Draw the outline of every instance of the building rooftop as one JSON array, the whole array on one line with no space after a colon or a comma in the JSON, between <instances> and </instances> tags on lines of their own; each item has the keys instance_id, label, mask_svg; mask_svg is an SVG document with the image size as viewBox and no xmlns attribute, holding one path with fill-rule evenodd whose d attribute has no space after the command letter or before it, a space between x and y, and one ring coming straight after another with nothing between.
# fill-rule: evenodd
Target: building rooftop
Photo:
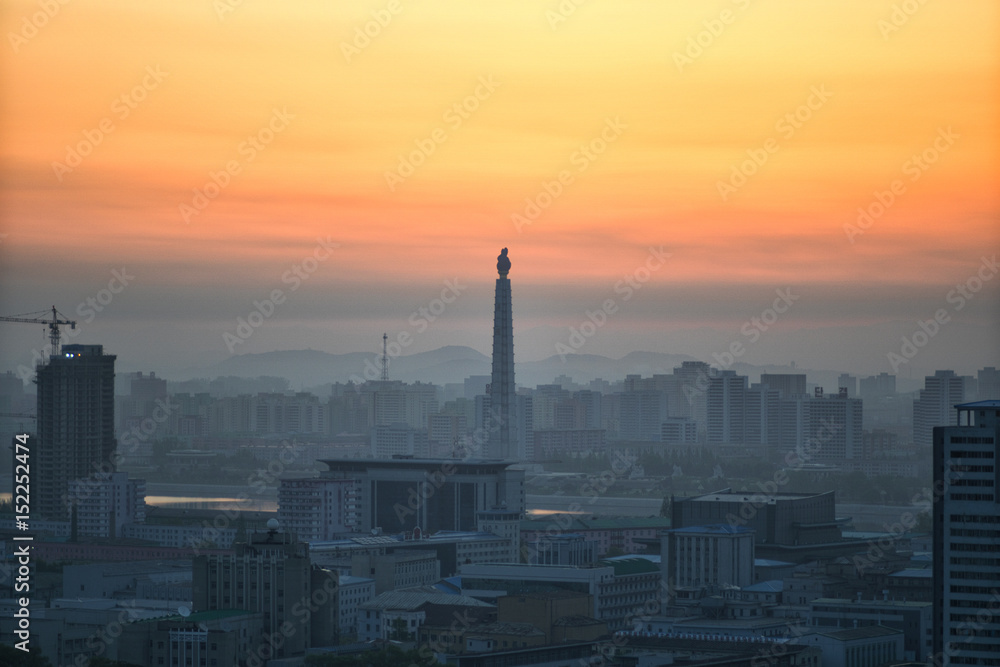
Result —
<instances>
[{"instance_id":1,"label":"building rooftop","mask_svg":"<svg viewBox=\"0 0 1000 667\"><path fill-rule=\"evenodd\" d=\"M1000 400L992 399L994 400L986 400L960 404L953 406L958 409L977 409L1000 408Z\"/></svg>"},{"instance_id":2,"label":"building rooftop","mask_svg":"<svg viewBox=\"0 0 1000 667\"><path fill-rule=\"evenodd\" d=\"M748 528L744 526L734 526L727 524L708 524L710 525L694 526L670 530L671 533L694 534L702 534L706 533L717 534L750 534L755 532L754 529Z\"/></svg>"},{"instance_id":3,"label":"building rooftop","mask_svg":"<svg viewBox=\"0 0 1000 667\"><path fill-rule=\"evenodd\" d=\"M750 592L773 592L775 593L782 592L783 588L783 580L778 580L761 581L759 583L744 587L740 590Z\"/></svg>"},{"instance_id":4,"label":"building rooftop","mask_svg":"<svg viewBox=\"0 0 1000 667\"><path fill-rule=\"evenodd\" d=\"M84 568L88 576L112 577L125 576L136 576L177 572L192 572L192 559L183 559L136 561L132 562L120 561L69 565L68 568Z\"/></svg>"},{"instance_id":5,"label":"building rooftop","mask_svg":"<svg viewBox=\"0 0 1000 667\"><path fill-rule=\"evenodd\" d=\"M377 596L372 600L363 604L359 607L366 610L414 610L427 603L447 606L490 607L494 606L468 596L437 593L402 591L387 591Z\"/></svg>"},{"instance_id":6,"label":"building rooftop","mask_svg":"<svg viewBox=\"0 0 1000 667\"><path fill-rule=\"evenodd\" d=\"M550 591L542 591L520 592L510 597L544 600L562 599L577 598L589 596L589 594L581 592L564 590L552 590Z\"/></svg>"},{"instance_id":7,"label":"building rooftop","mask_svg":"<svg viewBox=\"0 0 1000 667\"><path fill-rule=\"evenodd\" d=\"M558 526L564 530L571 531L606 530L639 529L647 528L652 529L660 529L669 528L671 523L669 518L659 517L625 517L610 519L572 517L570 524L562 528L565 519L561 520ZM521 531L546 530L553 526L553 518L544 519L525 519L520 522Z\"/></svg>"},{"instance_id":8,"label":"building rooftop","mask_svg":"<svg viewBox=\"0 0 1000 667\"><path fill-rule=\"evenodd\" d=\"M714 492L685 498L677 498L677 500L688 501L723 502L747 502L775 504L779 501L799 500L806 498L813 498L831 494L834 492L814 493L789 493L763 494L758 491L751 491L733 492L731 487Z\"/></svg>"},{"instance_id":9,"label":"building rooftop","mask_svg":"<svg viewBox=\"0 0 1000 667\"><path fill-rule=\"evenodd\" d=\"M438 471L445 467L455 468L457 473L477 471L498 472L520 462L512 460L490 459L460 459L444 458L440 459L422 458L394 458L392 459L326 459L318 461L328 466L329 471L341 472L345 471L356 472L365 472L370 469L423 469L431 472Z\"/></svg>"},{"instance_id":10,"label":"building rooftop","mask_svg":"<svg viewBox=\"0 0 1000 667\"><path fill-rule=\"evenodd\" d=\"M616 577L648 573L659 573L660 569L658 565L645 558L632 557L634 558L617 559L610 561L600 561L600 564L613 566Z\"/></svg>"},{"instance_id":11,"label":"building rooftop","mask_svg":"<svg viewBox=\"0 0 1000 667\"><path fill-rule=\"evenodd\" d=\"M828 605L855 606L892 607L917 608L930 607L932 602L894 600L895 599L885 600L878 599L874 600L862 600L839 598L817 598L810 603L813 605L824 604Z\"/></svg>"},{"instance_id":12,"label":"building rooftop","mask_svg":"<svg viewBox=\"0 0 1000 667\"><path fill-rule=\"evenodd\" d=\"M902 635L904 631L877 625L861 627L809 633L844 641L849 641L896 635Z\"/></svg>"},{"instance_id":13,"label":"building rooftop","mask_svg":"<svg viewBox=\"0 0 1000 667\"><path fill-rule=\"evenodd\" d=\"M544 637L545 633L530 623L508 622L496 622L472 628L468 632L467 636L471 637L484 634L497 634L521 636L540 636Z\"/></svg>"},{"instance_id":14,"label":"building rooftop","mask_svg":"<svg viewBox=\"0 0 1000 667\"><path fill-rule=\"evenodd\" d=\"M904 568L904 569L894 572L888 575L890 577L927 579L933 579L933 572L931 568Z\"/></svg>"},{"instance_id":15,"label":"building rooftop","mask_svg":"<svg viewBox=\"0 0 1000 667\"><path fill-rule=\"evenodd\" d=\"M589 616L581 615L571 615L569 616L564 616L557 619L553 622L553 626L566 627L584 627L602 624L606 622Z\"/></svg>"}]
</instances>

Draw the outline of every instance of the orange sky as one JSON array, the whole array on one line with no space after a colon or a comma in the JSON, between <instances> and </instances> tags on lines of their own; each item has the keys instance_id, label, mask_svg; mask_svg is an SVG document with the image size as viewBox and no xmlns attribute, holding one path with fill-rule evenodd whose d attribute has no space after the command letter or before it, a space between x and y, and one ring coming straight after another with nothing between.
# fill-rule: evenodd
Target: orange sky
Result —
<instances>
[{"instance_id":1,"label":"orange sky","mask_svg":"<svg viewBox=\"0 0 1000 667\"><path fill-rule=\"evenodd\" d=\"M998 6L992 0L926 3L911 16L894 12L894 3L865 0L670 2L592 0L559 17L559 2L436 0L266 2L229 0L146 3L106 0L62 3L50 18L37 1L7 0L0 21L6 44L0 67L0 167L2 311L36 310L68 291L68 309L101 285L110 266L131 265L164 290L205 287L236 290L232 318L327 235L338 244L335 267L318 272L313 284L437 284L454 274L487 284L498 248L509 245L518 284L592 284L594 297L642 262L650 245L668 247L672 260L653 278L659 285L724 284L924 285L934 293L973 270L983 252L1000 246L998 207ZM883 215L851 241L845 227L897 179L905 189ZM572 179L537 219L517 230L513 217L564 172ZM719 191L733 167L770 145L767 161L724 199ZM231 163L239 168L215 199L195 215L196 192ZM385 176L422 143L434 149L413 173L390 187ZM908 159L929 149L935 163L916 172ZM82 146L90 153L69 170L67 148ZM586 159L580 149L595 140L604 152ZM452 107L470 99L475 109L459 117ZM260 150L247 148L253 134L266 139ZM367 27L375 35L366 43L353 41ZM799 111L795 127L782 119Z\"/></svg>"}]
</instances>

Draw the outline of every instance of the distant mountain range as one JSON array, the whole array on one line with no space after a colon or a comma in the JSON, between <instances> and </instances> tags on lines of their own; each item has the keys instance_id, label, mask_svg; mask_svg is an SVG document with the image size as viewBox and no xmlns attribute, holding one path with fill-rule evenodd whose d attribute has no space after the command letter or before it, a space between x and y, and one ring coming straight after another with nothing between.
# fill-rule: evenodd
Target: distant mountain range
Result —
<instances>
[{"instance_id":1,"label":"distant mountain range","mask_svg":"<svg viewBox=\"0 0 1000 667\"><path fill-rule=\"evenodd\" d=\"M372 353L335 354L314 350L289 350L250 354L235 355L218 364L187 370L182 377L170 378L178 380L232 376L247 378L266 376L287 378L294 389L316 387L330 383L376 379L380 377L380 356ZM552 383L558 376L567 376L580 385L599 378L612 382L623 380L629 373L648 377L655 374L668 374L683 362L695 360L686 355L636 351L618 359L589 354L554 355L541 360L516 364L515 373L518 385L531 387ZM491 372L491 359L475 349L464 346L446 346L434 350L390 358L389 375L391 379L412 383L418 381L436 384L461 383L469 376L488 376ZM787 366L759 366L737 363L730 368L754 382L758 381L761 373L806 373L810 384L822 385L828 392L836 389L840 371L806 369ZM907 386L899 386L899 391L910 391Z\"/></svg>"}]
</instances>

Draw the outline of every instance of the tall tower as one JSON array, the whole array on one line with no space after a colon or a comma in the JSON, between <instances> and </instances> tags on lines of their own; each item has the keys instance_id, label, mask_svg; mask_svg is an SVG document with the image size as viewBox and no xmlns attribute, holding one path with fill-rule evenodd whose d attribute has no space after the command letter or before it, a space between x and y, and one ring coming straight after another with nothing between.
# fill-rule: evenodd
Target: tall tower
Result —
<instances>
[{"instance_id":1,"label":"tall tower","mask_svg":"<svg viewBox=\"0 0 1000 667\"><path fill-rule=\"evenodd\" d=\"M519 461L524 461L524 448L518 437L517 412L514 371L514 355L511 288L508 274L511 267L507 248L503 248L497 262L498 277L496 281L492 360L492 371L489 402L491 417L488 423L489 441L487 457Z\"/></svg>"},{"instance_id":2,"label":"tall tower","mask_svg":"<svg viewBox=\"0 0 1000 667\"><path fill-rule=\"evenodd\" d=\"M49 363L37 368L37 417L39 442L36 483L33 509L42 517L54 520L67 520L70 512L66 503L70 481L99 473L110 473L115 471L115 452L117 445L114 433L114 355L105 355L101 345L65 345L59 355L51 355Z\"/></svg>"}]
</instances>

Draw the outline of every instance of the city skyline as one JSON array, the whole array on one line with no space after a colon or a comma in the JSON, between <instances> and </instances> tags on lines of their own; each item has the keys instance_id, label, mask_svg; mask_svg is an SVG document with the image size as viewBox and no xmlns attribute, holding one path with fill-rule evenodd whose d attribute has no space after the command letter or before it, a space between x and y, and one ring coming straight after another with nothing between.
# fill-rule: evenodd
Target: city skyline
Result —
<instances>
[{"instance_id":1,"label":"city skyline","mask_svg":"<svg viewBox=\"0 0 1000 667\"><path fill-rule=\"evenodd\" d=\"M945 367L965 373L1000 362L1000 284L993 249L1000 246L997 191L997 7L984 1L904 12L891 2L807 6L743 1L694 6L512 4L474 10L443 0L411 6L403 2L333 8L314 3L289 9L223 1L138 11L103 3L85 7L13 2L0 21L10 49L0 75L14 95L5 105L0 180L0 316L55 307L80 324L63 342L104 344L124 370L204 368L235 354L309 348L335 353L380 351L382 333L410 340L401 355L463 344L489 355L492 277L486 263L504 246L519 258L513 311L519 361L536 361L565 351L618 358L634 350L683 354L706 361L741 344L740 362L921 378ZM37 328L0 325L0 371L32 366L45 342ZM593 336L575 337L573 331L593 325Z\"/></svg>"}]
</instances>

